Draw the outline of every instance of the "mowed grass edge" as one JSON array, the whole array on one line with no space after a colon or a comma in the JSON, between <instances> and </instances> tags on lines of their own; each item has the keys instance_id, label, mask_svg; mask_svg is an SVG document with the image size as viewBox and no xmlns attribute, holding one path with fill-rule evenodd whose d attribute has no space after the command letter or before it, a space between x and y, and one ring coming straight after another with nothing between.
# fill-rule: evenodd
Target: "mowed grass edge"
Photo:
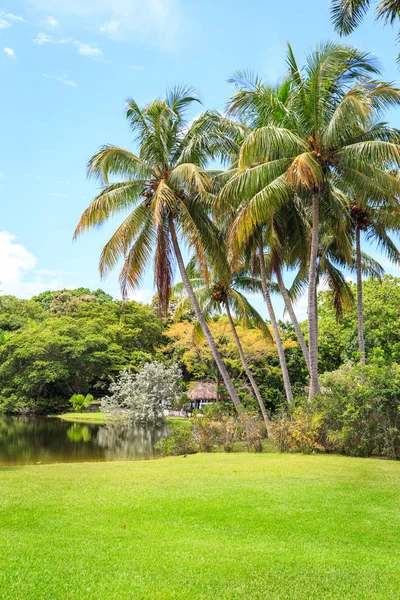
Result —
<instances>
[{"instance_id":1,"label":"mowed grass edge","mask_svg":"<svg viewBox=\"0 0 400 600\"><path fill-rule=\"evenodd\" d=\"M0 468L0 498L2 534L0 538L0 597L8 600L225 599L385 599L398 597L400 586L400 464L389 461L319 455L235 454L205 454L139 462L122 462L6 467Z\"/></svg>"}]
</instances>

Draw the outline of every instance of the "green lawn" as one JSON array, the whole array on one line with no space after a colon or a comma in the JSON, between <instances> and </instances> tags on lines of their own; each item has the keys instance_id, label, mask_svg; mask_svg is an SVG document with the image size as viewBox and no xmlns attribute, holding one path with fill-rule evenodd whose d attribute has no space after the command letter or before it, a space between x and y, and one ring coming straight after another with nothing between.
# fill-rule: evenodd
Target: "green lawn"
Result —
<instances>
[{"instance_id":1,"label":"green lawn","mask_svg":"<svg viewBox=\"0 0 400 600\"><path fill-rule=\"evenodd\" d=\"M64 413L61 415L57 415L57 418L63 421L67 421L70 423L105 423L107 420L108 414L99 412L97 413L79 413L73 412L71 413Z\"/></svg>"},{"instance_id":2,"label":"green lawn","mask_svg":"<svg viewBox=\"0 0 400 600\"><path fill-rule=\"evenodd\" d=\"M103 424L110 420L114 420L116 417L111 414L102 412L83 413L75 412L67 412L56 417L69 422L81 422L97 424ZM179 417L166 417L166 423L172 426L180 426L184 427L186 426L190 427L190 420L185 418Z\"/></svg>"},{"instance_id":3,"label":"green lawn","mask_svg":"<svg viewBox=\"0 0 400 600\"><path fill-rule=\"evenodd\" d=\"M64 413L56 417L69 422L77 422L94 423L101 424L106 423L108 417L107 413L99 412L85 413L73 412L68 413Z\"/></svg>"},{"instance_id":4,"label":"green lawn","mask_svg":"<svg viewBox=\"0 0 400 600\"><path fill-rule=\"evenodd\" d=\"M67 464L0 468L1 535L0 540L0 598L7 600L59 600L256 599L307 600L394 599L400 597L400 464L388 461L326 456L226 454L215 453L142 462Z\"/></svg>"}]
</instances>

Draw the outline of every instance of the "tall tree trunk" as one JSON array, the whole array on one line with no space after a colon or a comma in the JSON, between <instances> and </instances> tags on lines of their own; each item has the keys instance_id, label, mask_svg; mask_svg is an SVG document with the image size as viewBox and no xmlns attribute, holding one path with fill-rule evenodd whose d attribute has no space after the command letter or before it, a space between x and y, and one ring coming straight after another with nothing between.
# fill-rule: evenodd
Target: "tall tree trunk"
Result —
<instances>
[{"instance_id":1,"label":"tall tree trunk","mask_svg":"<svg viewBox=\"0 0 400 600\"><path fill-rule=\"evenodd\" d=\"M231 380L221 356L218 350L209 328L205 320L187 274L177 238L176 232L172 217L170 217L169 222L172 242L177 261L185 288L193 307L198 321L204 333L219 371L221 375L230 396L237 410L240 410L241 404L236 390Z\"/></svg>"},{"instance_id":2,"label":"tall tree trunk","mask_svg":"<svg viewBox=\"0 0 400 600\"><path fill-rule=\"evenodd\" d=\"M365 356L364 326L363 319L363 290L361 258L361 253L360 230L358 226L356 226L356 266L357 288L357 303L358 325L358 340L360 356L360 365L364 367L366 363Z\"/></svg>"},{"instance_id":3,"label":"tall tree trunk","mask_svg":"<svg viewBox=\"0 0 400 600\"><path fill-rule=\"evenodd\" d=\"M270 425L267 412L259 389L252 373L247 363L239 337L233 320L228 301L224 303L226 311L233 335L238 350L242 365L256 397L258 401L263 417L265 423L268 436L270 437Z\"/></svg>"},{"instance_id":4,"label":"tall tree trunk","mask_svg":"<svg viewBox=\"0 0 400 600\"><path fill-rule=\"evenodd\" d=\"M308 300L308 327L309 341L308 339L309 351L310 379L309 398L312 398L315 394L320 393L320 389L318 375L318 313L316 284L317 280L317 264L319 237L319 196L315 192L312 197L312 234L310 254L309 275Z\"/></svg>"},{"instance_id":5,"label":"tall tree trunk","mask_svg":"<svg viewBox=\"0 0 400 600\"><path fill-rule=\"evenodd\" d=\"M266 302L273 333L274 340L276 345L282 373L286 398L289 403L291 402L293 398L289 375L287 368L286 360L278 326L269 291L268 286L267 278L264 255L264 246L262 236L260 233L259 244L260 270L263 293L265 301Z\"/></svg>"},{"instance_id":6,"label":"tall tree trunk","mask_svg":"<svg viewBox=\"0 0 400 600\"><path fill-rule=\"evenodd\" d=\"M309 351L302 332L296 315L294 311L292 302L283 280L281 270L279 266L275 271L279 288L285 303L285 305L289 315L297 337L300 346L307 366L308 371L310 372L310 368Z\"/></svg>"}]
</instances>

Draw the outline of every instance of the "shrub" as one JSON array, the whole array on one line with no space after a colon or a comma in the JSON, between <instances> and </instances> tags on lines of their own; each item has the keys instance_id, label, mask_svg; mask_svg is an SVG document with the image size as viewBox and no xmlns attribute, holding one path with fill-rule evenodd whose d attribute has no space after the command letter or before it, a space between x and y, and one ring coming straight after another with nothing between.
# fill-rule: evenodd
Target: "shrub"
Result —
<instances>
[{"instance_id":1,"label":"shrub","mask_svg":"<svg viewBox=\"0 0 400 600\"><path fill-rule=\"evenodd\" d=\"M258 413L244 411L239 415L233 416L224 414L215 416L210 408L205 414L196 413L187 424L190 428L180 426L168 437L158 442L157 447L163 455L170 455L187 454L197 452L209 452L216 448L222 448L226 452L232 451L236 442L241 442L246 450L250 452L261 452L263 448L262 441L265 436L265 425L259 418Z\"/></svg>"},{"instance_id":2,"label":"shrub","mask_svg":"<svg viewBox=\"0 0 400 600\"><path fill-rule=\"evenodd\" d=\"M216 443L223 448L224 452L230 452L233 450L235 442L239 439L239 433L237 424L237 420L231 416L223 415L221 419L215 422L214 427Z\"/></svg>"},{"instance_id":3,"label":"shrub","mask_svg":"<svg viewBox=\"0 0 400 600\"><path fill-rule=\"evenodd\" d=\"M292 433L293 427L292 422L289 416L285 413L281 413L270 425L271 434L276 444L278 449L281 453L289 451L293 443L293 438Z\"/></svg>"},{"instance_id":4,"label":"shrub","mask_svg":"<svg viewBox=\"0 0 400 600\"><path fill-rule=\"evenodd\" d=\"M320 439L321 443L327 451L336 451L353 456L371 456L371 454L382 454L392 458L400 458L400 364L385 365L379 350L376 350L369 366L363 367L346 364L336 371L321 376L323 395L315 397L310 408L316 412L322 412L324 416Z\"/></svg>"},{"instance_id":5,"label":"shrub","mask_svg":"<svg viewBox=\"0 0 400 600\"><path fill-rule=\"evenodd\" d=\"M137 374L133 374L128 371L123 371L110 386L111 395L103 399L101 407L103 411L114 413L125 413L133 423L158 423L164 420L164 409L172 405L181 396L181 389L180 382L182 375L178 366L165 367L162 363L157 362L145 364Z\"/></svg>"},{"instance_id":6,"label":"shrub","mask_svg":"<svg viewBox=\"0 0 400 600\"><path fill-rule=\"evenodd\" d=\"M217 432L216 423L212 417L205 414L199 414L194 415L191 420L193 427L192 431L194 439L199 448L200 452L209 452L217 442Z\"/></svg>"},{"instance_id":7,"label":"shrub","mask_svg":"<svg viewBox=\"0 0 400 600\"><path fill-rule=\"evenodd\" d=\"M318 442L323 422L323 416L319 413L307 412L304 408L298 407L290 415L283 413L271 424L271 432L274 439L280 452L287 452L291 449L296 449L304 453L309 453L314 450Z\"/></svg>"},{"instance_id":8,"label":"shrub","mask_svg":"<svg viewBox=\"0 0 400 600\"><path fill-rule=\"evenodd\" d=\"M262 444L262 440L265 435L265 428L264 423L260 420L258 412L253 411L241 411L237 418L238 431L245 448L248 452L261 452L263 448Z\"/></svg>"},{"instance_id":9,"label":"shrub","mask_svg":"<svg viewBox=\"0 0 400 600\"><path fill-rule=\"evenodd\" d=\"M170 436L161 439L155 446L156 449L160 450L163 456L172 456L192 454L196 453L198 449L194 438L192 429L183 428L173 432Z\"/></svg>"},{"instance_id":10,"label":"shrub","mask_svg":"<svg viewBox=\"0 0 400 600\"><path fill-rule=\"evenodd\" d=\"M365 367L346 365L334 372L325 374L320 378L324 394L312 400L313 409L324 413L321 441L328 451L338 451L348 455L369 456L374 453L383 454L393 458L400 459L400 364L384 365L378 350L369 365Z\"/></svg>"}]
</instances>

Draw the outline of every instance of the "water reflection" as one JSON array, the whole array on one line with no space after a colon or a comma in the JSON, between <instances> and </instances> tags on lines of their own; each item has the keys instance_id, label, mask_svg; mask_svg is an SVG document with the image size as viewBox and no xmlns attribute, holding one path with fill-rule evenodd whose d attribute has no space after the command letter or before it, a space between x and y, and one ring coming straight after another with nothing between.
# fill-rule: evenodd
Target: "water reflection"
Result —
<instances>
[{"instance_id":1,"label":"water reflection","mask_svg":"<svg viewBox=\"0 0 400 600\"><path fill-rule=\"evenodd\" d=\"M81 441L88 442L91 440L91 433L89 427L86 425L75 423L67 430L67 436L71 441L76 443Z\"/></svg>"},{"instance_id":2,"label":"water reflection","mask_svg":"<svg viewBox=\"0 0 400 600\"><path fill-rule=\"evenodd\" d=\"M67 423L56 418L52 419L44 417L16 417L0 415L0 464L11 465L62 462L103 461L146 459L153 458L159 454L154 449L155 443L168 434L168 427L144 427L132 426L122 423L108 424L104 425L96 424Z\"/></svg>"},{"instance_id":3,"label":"water reflection","mask_svg":"<svg viewBox=\"0 0 400 600\"><path fill-rule=\"evenodd\" d=\"M144 457L147 458L152 458L159 454L154 448L155 444L162 438L169 434L167 426L161 427L147 427L122 424L106 424L100 428L97 435L97 442L101 447L105 449L105 460L127 460Z\"/></svg>"}]
</instances>

